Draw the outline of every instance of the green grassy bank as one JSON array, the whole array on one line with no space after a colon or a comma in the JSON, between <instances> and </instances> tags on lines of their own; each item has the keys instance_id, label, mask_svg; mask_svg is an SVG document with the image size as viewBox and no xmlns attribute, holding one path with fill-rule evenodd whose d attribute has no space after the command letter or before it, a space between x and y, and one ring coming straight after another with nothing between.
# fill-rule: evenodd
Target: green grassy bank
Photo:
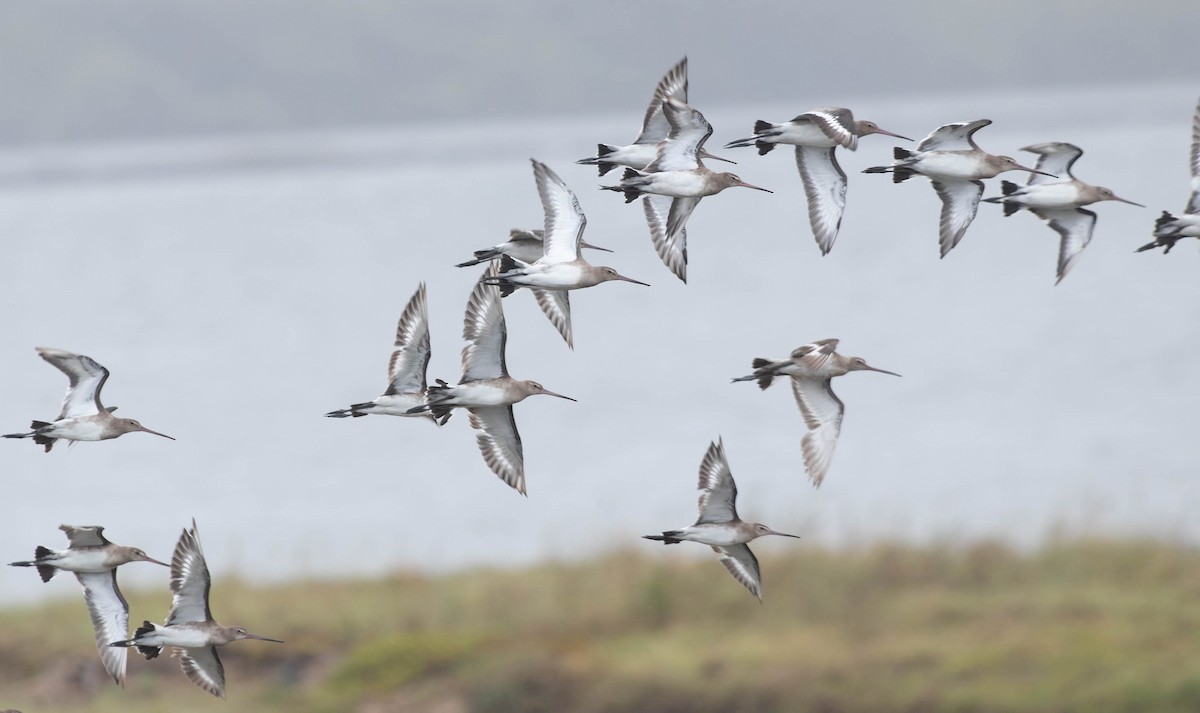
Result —
<instances>
[{"instance_id":1,"label":"green grassy bank","mask_svg":"<svg viewBox=\"0 0 1200 713\"><path fill-rule=\"evenodd\" d=\"M870 547L845 552L800 547L784 557L763 557L766 601L761 605L730 578L714 558L648 557L623 552L586 563L430 577L400 575L382 580L317 582L262 588L227 579L214 583L213 604L218 619L287 640L286 646L242 641L223 648L229 701L220 701L187 684L175 662L165 656L149 663L131 655L128 687L124 692L105 679L95 655L90 626L81 600L0 611L0 705L31 713L190 713L194 711L320 713L618 713L878 713L1019 711L1167 713L1200 711L1200 551L1175 544L1145 541L1072 541L1025 554L987 543L961 547ZM136 592L128 596L133 616L161 615L165 594Z\"/></svg>"}]
</instances>

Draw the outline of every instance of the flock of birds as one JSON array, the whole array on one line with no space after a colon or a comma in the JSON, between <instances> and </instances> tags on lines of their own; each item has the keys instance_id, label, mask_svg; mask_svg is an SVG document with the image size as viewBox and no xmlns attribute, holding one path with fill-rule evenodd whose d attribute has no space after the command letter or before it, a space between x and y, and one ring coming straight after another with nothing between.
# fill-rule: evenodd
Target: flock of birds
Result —
<instances>
[{"instance_id":1,"label":"flock of birds","mask_svg":"<svg viewBox=\"0 0 1200 713\"><path fill-rule=\"evenodd\" d=\"M453 384L439 379L429 386L426 375L431 355L426 288L421 283L400 315L384 394L325 414L334 418L388 415L431 420L443 426L458 408L466 410L485 463L507 485L525 495L524 457L512 406L535 394L575 400L509 374L505 356L507 334L502 299L525 287L568 345L573 346L569 292L616 280L646 285L609 267L592 265L581 256L584 248L608 252L583 240L586 219L576 196L550 167L533 159L533 173L545 216L542 230L512 230L508 241L479 251L457 267L487 265L470 293L465 312L461 379ZM83 587L102 663L115 682L124 686L127 648L134 647L149 660L171 646L190 682L219 697L225 696L224 670L215 648L243 638L282 642L216 623L209 607L210 578L194 522L178 539L170 566L139 549L113 544L103 536L103 527L62 525L70 544L64 551L37 546L34 559L10 564L36 568L44 582L61 570L74 573ZM985 119L939 126L912 150L895 147L893 164L865 169L867 173L890 173L897 184L919 174L929 178L942 203L939 233L942 258L960 242L982 201L1001 204L1006 216L1025 208L1047 222L1061 237L1057 275L1061 282L1090 240L1097 215L1081 206L1105 200L1132 202L1074 178L1072 167L1083 151L1070 143L1052 142L1024 147L1039 158L1033 169L979 149L973 135L992 122ZM723 160L703 148L713 130L702 114L687 103L687 61L685 57L660 80L634 143L626 146L599 144L597 155L577 162L597 166L601 177L618 166L626 168L619 183L601 188L622 193L628 203L641 198L653 245L670 272L686 282L686 224L701 198L738 186L769 192L734 175L708 170L702 159ZM783 123L756 122L753 137L730 142L725 148L756 147L761 156L781 144L792 145L808 202L811 230L823 255L831 251L840 228L848 181L835 156L839 147L855 151L860 137L876 134L906 139L839 107L809 110ZM837 352L838 339L823 339L798 347L785 359L753 359L753 372L732 381L754 381L764 391L779 377L788 377L807 430L801 441L805 470L816 487L829 471L845 408L830 386L833 378L864 369L899 376ZM736 509L737 490L721 440L710 445L699 468L699 516L693 525L643 537L670 545L689 540L711 546L732 576L761 601L762 581L759 564L747 543L764 535L799 537L739 519ZM6 434L5 438L31 438L49 452L57 441L98 441L137 431L172 438L117 415L99 399L110 372L90 357L57 349L37 348L41 357L67 375L70 383L59 416L54 421L33 421L29 432ZM116 568L140 560L170 567L172 603L165 625L145 623L128 636L128 606L117 585ZM1172 248L1182 237L1200 238L1200 103L1192 126L1191 197L1182 216L1164 212L1155 225L1153 241L1137 249ZM1031 174L1025 186L1002 181L1002 195L983 199L984 180L1013 169Z\"/></svg>"}]
</instances>

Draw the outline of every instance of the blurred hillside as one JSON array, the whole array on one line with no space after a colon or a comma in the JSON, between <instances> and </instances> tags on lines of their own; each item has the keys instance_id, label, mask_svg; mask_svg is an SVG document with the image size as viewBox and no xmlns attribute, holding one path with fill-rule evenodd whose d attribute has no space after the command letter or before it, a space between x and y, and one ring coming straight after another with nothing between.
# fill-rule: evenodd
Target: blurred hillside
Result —
<instances>
[{"instance_id":1,"label":"blurred hillside","mask_svg":"<svg viewBox=\"0 0 1200 713\"><path fill-rule=\"evenodd\" d=\"M674 549L658 557L622 552L585 564L551 565L513 572L482 571L439 577L400 575L377 581L311 582L261 590L229 579L214 584L213 603L217 618L287 640L285 646L243 641L224 648L229 700L223 703L188 685L173 660L131 657L128 689L122 692L105 679L96 658L83 602L71 600L0 612L0 705L42 713L191 713L195 711L319 713L539 713L551 711L669 713L879 713L964 711L1094 713L1195 711L1200 704L1200 653L1195 644L1200 608L1200 551L1153 541L1074 541L1023 554L994 544L917 548L880 545L849 551L821 551L800 544L784 557L763 557L767 599L761 605L731 580L714 558ZM129 596L133 618L161 617L169 599L164 591Z\"/></svg>"},{"instance_id":2,"label":"blurred hillside","mask_svg":"<svg viewBox=\"0 0 1200 713\"><path fill-rule=\"evenodd\" d=\"M225 132L308 129L475 117L481 120L543 113L572 114L644 101L655 78L681 55L691 55L694 99L700 103L777 100L794 96L819 105L866 93L936 92L976 86L1022 88L1193 79L1200 69L1193 39L1200 6L1190 0L1149 0L1137 3L1096 3L1089 0L1009 0L1003 4L957 0L899 3L869 0L849 10L840 3L716 2L639 2L631 0L566 5L548 0L514 0L503 3L410 3L380 0L221 0L163 3L154 0L60 1L17 0L0 5L0 144Z\"/></svg>"}]
</instances>

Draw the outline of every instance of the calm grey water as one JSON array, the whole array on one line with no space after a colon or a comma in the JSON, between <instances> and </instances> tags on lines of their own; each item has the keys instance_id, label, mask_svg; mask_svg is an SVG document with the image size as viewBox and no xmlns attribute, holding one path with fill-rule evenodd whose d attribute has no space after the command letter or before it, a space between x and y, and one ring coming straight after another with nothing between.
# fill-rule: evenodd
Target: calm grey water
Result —
<instances>
[{"instance_id":1,"label":"calm grey water","mask_svg":"<svg viewBox=\"0 0 1200 713\"><path fill-rule=\"evenodd\" d=\"M989 536L1029 545L1055 532L1143 533L1195 540L1200 446L1193 415L1200 395L1198 247L1183 243L1172 255L1134 254L1161 209L1180 210L1186 198L1189 127L1196 87L1167 85L1019 94L920 97L801 97L787 106L700 106L717 128L710 149L747 134L755 118L782 120L814 104L844 103L891 130L919 138L939 124L988 116L997 122L977 136L984 149L1013 154L1026 143L1067 139L1086 149L1076 174L1151 207L1101 204L1094 242L1064 284L1053 286L1058 237L1030 214L1008 217L986 204L958 249L937 260L937 198L922 178L899 185L858 171L890 160L892 139L870 137L841 161L852 181L843 229L832 255L821 258L809 232L802 191L790 152L725 151L742 177L777 193L732 190L704 201L690 221L690 285L682 285L658 262L638 207L600 190L593 168L572 165L597 143L632 139L641 105L611 116L167 143L64 147L0 155L0 432L56 415L66 380L32 351L40 344L88 353L112 370L104 400L178 442L141 434L44 453L28 441L0 441L0 561L27 558L37 544L61 546L58 523L107 524L111 537L166 559L182 526L197 518L213 574L269 579L520 564L628 547L658 551L635 536L688 523L694 517L696 469L708 441L722 434L742 493L742 515L806 537L801 544L766 542L760 548ZM602 261L652 285L606 284L573 297L577 349L571 353L525 293L507 299L510 371L580 400L531 399L515 409L525 444L529 498L522 498L487 471L461 414L443 428L394 418L324 419L323 412L375 397L382 389L395 319L420 280L428 282L434 353L429 376L457 379L462 309L478 270L451 267L516 226L540 226L541 214L527 159L545 160L575 189L589 218L587 240L617 250ZM844 351L905 375L853 374L835 382L848 411L831 472L819 492L809 486L800 462L802 423L789 390L728 383L756 356L781 356L802 342L839 337ZM69 581L42 585L31 571L1 568L0 603L75 592ZM121 573L126 587L163 584L163 572L134 565Z\"/></svg>"}]
</instances>

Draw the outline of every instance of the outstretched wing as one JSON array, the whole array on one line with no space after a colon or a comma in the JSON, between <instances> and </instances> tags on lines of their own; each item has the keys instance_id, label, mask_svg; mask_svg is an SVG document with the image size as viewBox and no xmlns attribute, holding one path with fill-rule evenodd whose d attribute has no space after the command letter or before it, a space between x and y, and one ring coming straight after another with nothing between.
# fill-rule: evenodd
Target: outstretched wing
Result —
<instances>
[{"instance_id":1,"label":"outstretched wing","mask_svg":"<svg viewBox=\"0 0 1200 713\"><path fill-rule=\"evenodd\" d=\"M810 122L831 140L850 150L856 150L858 139L856 131L856 124L850 109L838 107L825 107L811 110L794 118L792 123L798 123L804 121Z\"/></svg>"},{"instance_id":2,"label":"outstretched wing","mask_svg":"<svg viewBox=\"0 0 1200 713\"><path fill-rule=\"evenodd\" d=\"M723 523L737 519L736 506L737 489L731 473L723 447L723 440L716 443L711 443L700 466L698 488L701 492L698 505L699 515L697 523Z\"/></svg>"},{"instance_id":3,"label":"outstretched wing","mask_svg":"<svg viewBox=\"0 0 1200 713\"><path fill-rule=\"evenodd\" d=\"M672 97L684 102L688 99L687 59L686 56L665 74L658 84L653 97L647 108L641 131L634 144L657 144L667 138L670 131L670 125L663 113L662 106L665 101Z\"/></svg>"},{"instance_id":4,"label":"outstretched wing","mask_svg":"<svg viewBox=\"0 0 1200 713\"><path fill-rule=\"evenodd\" d=\"M663 105L664 114L671 128L668 138L658 145L656 157L642 172L681 170L692 170L700 166L698 153L713 130L711 126L700 112L677 98L669 98Z\"/></svg>"},{"instance_id":5,"label":"outstretched wing","mask_svg":"<svg viewBox=\"0 0 1200 713\"><path fill-rule=\"evenodd\" d=\"M829 468L839 434L844 412L844 405L832 390L830 379L815 379L792 377L793 392L808 429L801 441L805 467L815 488L820 486Z\"/></svg>"},{"instance_id":6,"label":"outstretched wing","mask_svg":"<svg viewBox=\"0 0 1200 713\"><path fill-rule=\"evenodd\" d=\"M686 283L687 254L686 229L681 226L679 230L673 233L667 229L673 211L677 216L680 211L674 210L674 202L679 201L691 201L691 206L688 210L689 215L698 199L675 198L654 194L643 195L643 207L655 249L663 263L680 279Z\"/></svg>"},{"instance_id":7,"label":"outstretched wing","mask_svg":"<svg viewBox=\"0 0 1200 713\"><path fill-rule=\"evenodd\" d=\"M1050 227L1060 235L1060 245L1057 269L1056 285L1064 278L1081 256L1083 249L1090 243L1097 217L1094 212L1080 208L1071 210L1038 210L1033 212L1039 217L1047 221Z\"/></svg>"},{"instance_id":8,"label":"outstretched wing","mask_svg":"<svg viewBox=\"0 0 1200 713\"><path fill-rule=\"evenodd\" d=\"M185 529L177 543L172 559L170 587L173 594L171 609L167 621L167 625L194 622L204 622L212 619L208 601L211 579L201 547L194 519L191 530Z\"/></svg>"},{"instance_id":9,"label":"outstretched wing","mask_svg":"<svg viewBox=\"0 0 1200 713\"><path fill-rule=\"evenodd\" d=\"M837 147L821 148L797 146L795 152L797 166L802 179L808 202L808 212L814 236L822 254L828 254L831 249L839 231L846 199L847 178L837 161L835 153Z\"/></svg>"},{"instance_id":10,"label":"outstretched wing","mask_svg":"<svg viewBox=\"0 0 1200 713\"><path fill-rule=\"evenodd\" d=\"M565 290L547 290L533 289L532 291L539 307L571 348L573 349L573 343L569 297L569 292Z\"/></svg>"},{"instance_id":11,"label":"outstretched wing","mask_svg":"<svg viewBox=\"0 0 1200 713\"><path fill-rule=\"evenodd\" d=\"M108 571L95 573L79 572L75 574L83 588L86 602L94 628L96 645L104 668L117 684L124 687L125 683L127 655L128 649L124 647L110 647L112 643L128 639L128 605L117 585L116 576L117 568Z\"/></svg>"},{"instance_id":12,"label":"outstretched wing","mask_svg":"<svg viewBox=\"0 0 1200 713\"><path fill-rule=\"evenodd\" d=\"M926 151L937 150L944 151L977 150L979 146L974 142L973 134L993 122L988 119L975 120L977 121L955 123L944 125L934 130L917 145L917 151Z\"/></svg>"},{"instance_id":13,"label":"outstretched wing","mask_svg":"<svg viewBox=\"0 0 1200 713\"><path fill-rule=\"evenodd\" d=\"M219 658L215 646L205 648L179 648L175 650L179 658L182 671L193 684L217 697L225 698L225 680L223 666Z\"/></svg>"},{"instance_id":14,"label":"outstretched wing","mask_svg":"<svg viewBox=\"0 0 1200 713\"><path fill-rule=\"evenodd\" d=\"M939 225L939 235L940 255L944 258L961 240L976 214L978 205L985 186L981 181L939 179L930 181L942 202Z\"/></svg>"},{"instance_id":15,"label":"outstretched wing","mask_svg":"<svg viewBox=\"0 0 1200 713\"><path fill-rule=\"evenodd\" d=\"M525 482L523 470L523 449L511 406L494 406L468 409L472 427L479 431L477 435L477 444L489 468L506 483L524 495L525 491Z\"/></svg>"},{"instance_id":16,"label":"outstretched wing","mask_svg":"<svg viewBox=\"0 0 1200 713\"><path fill-rule=\"evenodd\" d=\"M463 337L468 343L462 350L463 381L498 378L508 374L505 361L506 327L499 288L479 280L473 289L465 311ZM499 273L499 265L494 261L484 272L483 277L493 277Z\"/></svg>"},{"instance_id":17,"label":"outstretched wing","mask_svg":"<svg viewBox=\"0 0 1200 713\"><path fill-rule=\"evenodd\" d=\"M1064 142L1047 142L1024 147L1020 150L1038 154L1039 158L1034 169L1054 175L1050 176L1033 173L1029 174L1027 185L1036 185L1069 182L1075 179L1071 171L1073 165L1083 153L1081 149L1072 144Z\"/></svg>"},{"instance_id":18,"label":"outstretched wing","mask_svg":"<svg viewBox=\"0 0 1200 713\"><path fill-rule=\"evenodd\" d=\"M1191 194L1185 212L1191 214L1200 213L1200 102L1198 102L1193 119L1192 134L1192 141L1190 159L1192 180L1191 181Z\"/></svg>"},{"instance_id":19,"label":"outstretched wing","mask_svg":"<svg viewBox=\"0 0 1200 713\"><path fill-rule=\"evenodd\" d=\"M58 419L72 418L99 414L105 410L100 400L100 392L109 375L109 371L89 357L57 349L38 347L36 350L41 357L68 376L69 384Z\"/></svg>"},{"instance_id":20,"label":"outstretched wing","mask_svg":"<svg viewBox=\"0 0 1200 713\"><path fill-rule=\"evenodd\" d=\"M722 563L733 577L761 601L762 597L761 577L759 564L755 556L746 544L719 547L714 546L713 550L719 554Z\"/></svg>"},{"instance_id":21,"label":"outstretched wing","mask_svg":"<svg viewBox=\"0 0 1200 713\"><path fill-rule=\"evenodd\" d=\"M75 526L63 524L58 528L65 533L68 538L70 547L73 548L105 546L112 543L102 535L105 528L101 526Z\"/></svg>"},{"instance_id":22,"label":"outstretched wing","mask_svg":"<svg viewBox=\"0 0 1200 713\"><path fill-rule=\"evenodd\" d=\"M388 369L388 385L385 395L423 392L427 386L426 373L431 354L430 337L427 308L425 284L422 282L406 306L398 322L395 339L395 350L391 356Z\"/></svg>"},{"instance_id":23,"label":"outstretched wing","mask_svg":"<svg viewBox=\"0 0 1200 713\"><path fill-rule=\"evenodd\" d=\"M586 219L576 196L556 174L544 164L531 159L537 187L544 213L544 254L539 261L546 264L571 262L579 258L580 243L586 224Z\"/></svg>"},{"instance_id":24,"label":"outstretched wing","mask_svg":"<svg viewBox=\"0 0 1200 713\"><path fill-rule=\"evenodd\" d=\"M834 354L839 343L838 339L829 338L815 341L801 346L792 351L790 357L792 361L801 365L810 371L816 372L823 368L830 358Z\"/></svg>"}]
</instances>

